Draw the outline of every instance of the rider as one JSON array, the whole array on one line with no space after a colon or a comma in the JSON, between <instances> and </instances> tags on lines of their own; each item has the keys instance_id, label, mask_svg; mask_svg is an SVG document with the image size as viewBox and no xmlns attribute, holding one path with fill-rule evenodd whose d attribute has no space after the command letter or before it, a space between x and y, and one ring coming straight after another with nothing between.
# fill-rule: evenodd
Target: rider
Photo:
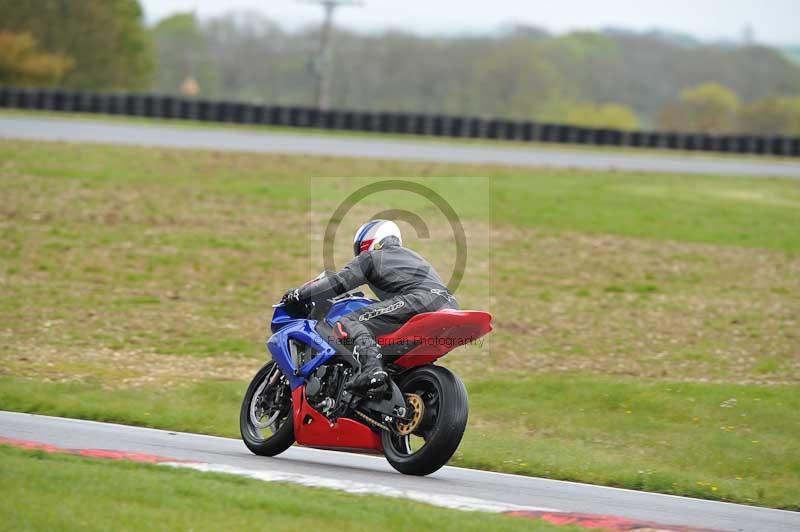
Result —
<instances>
[{"instance_id":1,"label":"rider","mask_svg":"<svg viewBox=\"0 0 800 532\"><path fill-rule=\"evenodd\" d=\"M376 337L396 330L416 314L448 308L458 309L457 301L450 293L430 263L413 251L402 246L402 237L398 226L392 221L379 219L366 222L356 233L353 246L355 257L342 271L318 279L300 288L288 290L280 301L288 306L302 305L311 301L321 300L342 294L366 283L381 301L358 309L346 315L334 324L334 331L340 339L347 339L354 347L352 352L361 364L361 370L348 385L355 391L364 391L376 388L386 382L388 376L384 368L381 350Z\"/></svg>"}]
</instances>

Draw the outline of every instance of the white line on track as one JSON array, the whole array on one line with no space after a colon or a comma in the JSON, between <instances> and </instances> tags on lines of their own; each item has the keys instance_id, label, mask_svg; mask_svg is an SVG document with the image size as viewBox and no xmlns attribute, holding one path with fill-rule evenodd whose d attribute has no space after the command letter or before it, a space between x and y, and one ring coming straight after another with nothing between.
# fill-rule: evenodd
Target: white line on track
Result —
<instances>
[{"instance_id":1,"label":"white line on track","mask_svg":"<svg viewBox=\"0 0 800 532\"><path fill-rule=\"evenodd\" d=\"M555 509L509 504L464 496L436 494L421 491L393 488L378 484L275 471L255 471L227 465L206 463L163 462L158 464L178 468L192 469L197 471L230 474L268 482L287 482L310 487L332 489L358 495L371 495L407 499L440 507L468 511L476 511L497 513L517 511L548 512L563 512Z\"/></svg>"}]
</instances>

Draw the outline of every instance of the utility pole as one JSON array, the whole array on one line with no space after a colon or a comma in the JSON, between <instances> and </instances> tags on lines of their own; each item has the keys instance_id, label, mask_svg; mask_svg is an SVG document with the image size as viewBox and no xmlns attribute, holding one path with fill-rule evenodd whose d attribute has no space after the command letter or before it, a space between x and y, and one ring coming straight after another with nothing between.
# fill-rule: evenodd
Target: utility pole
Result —
<instances>
[{"instance_id":1,"label":"utility pole","mask_svg":"<svg viewBox=\"0 0 800 532\"><path fill-rule=\"evenodd\" d=\"M318 109L327 109L330 102L330 86L333 69L333 63L331 47L333 20L335 10L339 7L362 5L358 0L299 0L304 2L317 4L322 6L324 10L324 19L321 27L318 53L313 65L314 72L317 82L315 97L315 102Z\"/></svg>"}]
</instances>

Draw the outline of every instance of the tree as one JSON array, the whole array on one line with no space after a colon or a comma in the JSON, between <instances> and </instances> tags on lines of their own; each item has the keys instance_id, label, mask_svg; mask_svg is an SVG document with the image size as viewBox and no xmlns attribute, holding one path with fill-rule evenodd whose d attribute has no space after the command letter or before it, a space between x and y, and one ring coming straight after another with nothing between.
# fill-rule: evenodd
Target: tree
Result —
<instances>
[{"instance_id":1,"label":"tree","mask_svg":"<svg viewBox=\"0 0 800 532\"><path fill-rule=\"evenodd\" d=\"M485 54L476 58L474 62L474 77L469 85L476 94L475 98L482 103L482 112L492 116L523 119L534 117L546 107L548 101L559 96L562 84L557 71L542 56L536 43L528 40L518 39L510 43L495 46Z\"/></svg>"},{"instance_id":2,"label":"tree","mask_svg":"<svg viewBox=\"0 0 800 532\"><path fill-rule=\"evenodd\" d=\"M659 118L659 124L662 128L715 133L720 133L733 131L737 124L737 114L740 108L740 101L736 93L716 82L707 82L700 85L685 89L681 92L679 102L671 104L664 108Z\"/></svg>"},{"instance_id":3,"label":"tree","mask_svg":"<svg viewBox=\"0 0 800 532\"><path fill-rule=\"evenodd\" d=\"M36 86L53 85L59 82L67 71L71 69L74 63L71 57L60 54L49 54L38 51L36 41L29 32L21 33L14 33L6 31L0 31L0 83L19 86Z\"/></svg>"},{"instance_id":4,"label":"tree","mask_svg":"<svg viewBox=\"0 0 800 532\"><path fill-rule=\"evenodd\" d=\"M774 97L758 100L744 107L739 115L740 130L750 133L765 134L800 135L800 96L788 98L778 98Z\"/></svg>"},{"instance_id":5,"label":"tree","mask_svg":"<svg viewBox=\"0 0 800 532\"><path fill-rule=\"evenodd\" d=\"M301 104L309 102L313 94L313 79L309 75L306 62L311 52L306 53L302 46L319 41L301 32L288 39L277 24L255 12L238 12L215 17L204 22L201 27L211 54L221 96L249 101L260 101L275 104Z\"/></svg>"},{"instance_id":6,"label":"tree","mask_svg":"<svg viewBox=\"0 0 800 532\"><path fill-rule=\"evenodd\" d=\"M570 33L553 39L544 47L548 62L558 70L565 84L573 88L577 99L596 102L619 101L619 92L620 80L614 75L622 68L620 46L610 37L599 33L581 31Z\"/></svg>"},{"instance_id":7,"label":"tree","mask_svg":"<svg viewBox=\"0 0 800 532\"><path fill-rule=\"evenodd\" d=\"M179 13L159 21L153 30L153 37L157 60L156 76L153 87L160 92L176 93L187 79L196 80L200 93L213 96L216 92L218 79L209 50L207 41L194 13Z\"/></svg>"},{"instance_id":8,"label":"tree","mask_svg":"<svg viewBox=\"0 0 800 532\"><path fill-rule=\"evenodd\" d=\"M612 103L603 104L584 103L572 105L568 108L562 117L564 123L587 127L620 129L625 130L635 130L640 128L640 122L638 117L632 109L624 105Z\"/></svg>"},{"instance_id":9,"label":"tree","mask_svg":"<svg viewBox=\"0 0 800 532\"><path fill-rule=\"evenodd\" d=\"M439 37L394 30L360 33L336 26L335 67L331 90L333 108L419 112L518 119L532 118L540 120L633 127L640 119L645 128L656 124L676 130L733 130L740 123L729 110L714 114L723 118L707 121L704 109L713 108L714 97L680 99L681 90L713 80L747 102L770 97L786 97L799 93L800 65L795 65L773 49L757 46L728 46L708 44L664 32L637 33L618 30L550 35L538 29L512 26L498 34L467 34ZM317 26L286 30L276 22L253 12L233 12L203 20L186 14L164 20L153 31L159 65L155 89L173 93L191 70L204 95L279 105L304 105L313 102L314 78L309 68L319 38ZM606 108L607 101L628 107L624 114L619 108ZM36 0L40 5L57 0ZM60 0L77 3L91 0Z\"/></svg>"},{"instance_id":10,"label":"tree","mask_svg":"<svg viewBox=\"0 0 800 532\"><path fill-rule=\"evenodd\" d=\"M62 78L65 86L86 89L126 89L145 88L149 87L152 71L152 54L149 35L144 27L142 10L137 0L42 0L23 2L16 0L0 0L0 29L18 32L29 32L46 52L68 55L74 59L74 67Z\"/></svg>"}]
</instances>

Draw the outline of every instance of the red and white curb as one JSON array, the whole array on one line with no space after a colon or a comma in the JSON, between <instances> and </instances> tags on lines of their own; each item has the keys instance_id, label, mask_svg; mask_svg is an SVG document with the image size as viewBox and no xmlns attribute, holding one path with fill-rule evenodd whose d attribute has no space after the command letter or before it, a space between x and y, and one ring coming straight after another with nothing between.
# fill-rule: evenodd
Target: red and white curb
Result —
<instances>
[{"instance_id":1,"label":"red and white curb","mask_svg":"<svg viewBox=\"0 0 800 532\"><path fill-rule=\"evenodd\" d=\"M190 462L154 455L144 453L99 449L73 449L65 448L37 441L9 438L0 436L0 445L4 445L31 450L43 451L49 453L68 454L94 458L100 458L131 461L154 464L163 464L178 465Z\"/></svg>"},{"instance_id":2,"label":"red and white curb","mask_svg":"<svg viewBox=\"0 0 800 532\"><path fill-rule=\"evenodd\" d=\"M599 529L615 531L664 532L714 532L707 529L665 525L615 516L566 512L555 509L516 505L461 496L436 494L413 490L399 489L377 484L273 471L255 471L228 465L181 460L163 456L134 452L100 449L69 449L41 442L0 437L0 444L14 447L51 453L69 454L87 457L131 461L206 472L236 475L266 482L286 482L316 488L332 489L356 495L373 495L410 500L448 509L494 513L545 521L553 524L578 526L589 529Z\"/></svg>"}]
</instances>

